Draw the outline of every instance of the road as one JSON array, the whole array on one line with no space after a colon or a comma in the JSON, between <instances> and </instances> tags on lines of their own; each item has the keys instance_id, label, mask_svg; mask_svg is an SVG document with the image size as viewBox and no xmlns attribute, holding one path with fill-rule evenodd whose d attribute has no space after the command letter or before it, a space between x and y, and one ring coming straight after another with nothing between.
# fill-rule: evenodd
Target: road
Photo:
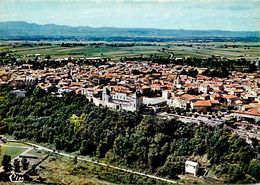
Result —
<instances>
[{"instance_id":1,"label":"road","mask_svg":"<svg viewBox=\"0 0 260 185\"><path fill-rule=\"evenodd\" d=\"M118 170L134 174L146 177L151 178L158 180L160 180L168 183L172 183L176 184L177 182L173 180L168 179L159 177L152 175L147 174L135 171L132 170L119 167L107 164L95 161L85 158L81 157L77 157L78 160L86 161L87 162L102 166ZM75 156L73 155L61 152L54 151L54 150L49 148L34 144L33 143L25 142L27 144L40 150L46 151L49 152L54 152L56 154L67 157L74 158Z\"/></svg>"}]
</instances>

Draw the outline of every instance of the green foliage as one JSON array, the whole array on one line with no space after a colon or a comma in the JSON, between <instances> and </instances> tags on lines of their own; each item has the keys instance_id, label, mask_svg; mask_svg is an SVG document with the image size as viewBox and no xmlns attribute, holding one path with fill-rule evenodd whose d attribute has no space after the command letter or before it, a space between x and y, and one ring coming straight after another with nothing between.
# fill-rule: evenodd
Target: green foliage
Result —
<instances>
[{"instance_id":1,"label":"green foliage","mask_svg":"<svg viewBox=\"0 0 260 185\"><path fill-rule=\"evenodd\" d=\"M195 78L198 74L198 73L197 69L191 69L187 71L184 69L183 69L180 74L182 75L186 75L191 76Z\"/></svg>"},{"instance_id":2,"label":"green foliage","mask_svg":"<svg viewBox=\"0 0 260 185\"><path fill-rule=\"evenodd\" d=\"M257 66L253 63L249 65L248 68L248 72L256 72L257 70Z\"/></svg>"},{"instance_id":3,"label":"green foliage","mask_svg":"<svg viewBox=\"0 0 260 185\"><path fill-rule=\"evenodd\" d=\"M20 166L21 168L20 164L20 160L18 159L14 159L13 163L14 169L15 172L18 173L20 172Z\"/></svg>"},{"instance_id":4,"label":"green foliage","mask_svg":"<svg viewBox=\"0 0 260 185\"><path fill-rule=\"evenodd\" d=\"M260 180L260 161L256 159L255 159L251 160L251 161L248 168L248 173L259 182Z\"/></svg>"},{"instance_id":5,"label":"green foliage","mask_svg":"<svg viewBox=\"0 0 260 185\"><path fill-rule=\"evenodd\" d=\"M209 67L206 71L203 72L204 75L213 77L217 77L224 78L228 77L230 73L229 72L227 68L223 67L219 68L215 68L211 70Z\"/></svg>"},{"instance_id":6,"label":"green foliage","mask_svg":"<svg viewBox=\"0 0 260 185\"><path fill-rule=\"evenodd\" d=\"M5 172L10 172L12 169L12 165L10 164L11 160L11 156L9 155L5 155L3 156L2 165Z\"/></svg>"},{"instance_id":7,"label":"green foliage","mask_svg":"<svg viewBox=\"0 0 260 185\"><path fill-rule=\"evenodd\" d=\"M143 184L159 185L163 185L172 184L160 180L154 179L147 177L134 174L107 167L101 166L95 164L79 161L75 165L74 160L67 160L67 158L59 158L55 159L51 158L53 159L48 159L41 164L45 166L45 168L40 170L40 175L45 179L44 184L60 184L61 181L63 184ZM93 183L90 181L94 181Z\"/></svg>"},{"instance_id":8,"label":"green foliage","mask_svg":"<svg viewBox=\"0 0 260 185\"><path fill-rule=\"evenodd\" d=\"M21 162L23 169L24 170L28 170L28 169L30 162L26 159L28 158L22 158Z\"/></svg>"},{"instance_id":9,"label":"green foliage","mask_svg":"<svg viewBox=\"0 0 260 185\"><path fill-rule=\"evenodd\" d=\"M12 135L19 139L27 139L41 142L54 144L58 150L64 150L68 152L72 152L79 151L81 155L89 155L104 159L110 163L128 167L141 171L171 178L175 178L183 172L184 162L193 156L208 156L208 161L217 176L222 178L227 182L256 182L259 178L259 162L256 158L256 151L242 139L237 136L223 129L208 127L204 125L198 125L190 123L183 123L174 119L170 120L164 120L151 116L143 116L139 113L123 112L117 112L104 107L98 107L89 102L85 97L78 95L67 95L61 98L49 95L35 96L38 92L34 91L24 98L17 98L11 95L7 89L0 89L0 96L3 97L3 104L0 105L0 123L5 127L2 131Z\"/></svg>"},{"instance_id":10,"label":"green foliage","mask_svg":"<svg viewBox=\"0 0 260 185\"><path fill-rule=\"evenodd\" d=\"M82 114L79 116L78 116L74 114L69 118L70 123L74 128L74 130L78 130L79 128L85 120L86 117L84 113Z\"/></svg>"}]
</instances>

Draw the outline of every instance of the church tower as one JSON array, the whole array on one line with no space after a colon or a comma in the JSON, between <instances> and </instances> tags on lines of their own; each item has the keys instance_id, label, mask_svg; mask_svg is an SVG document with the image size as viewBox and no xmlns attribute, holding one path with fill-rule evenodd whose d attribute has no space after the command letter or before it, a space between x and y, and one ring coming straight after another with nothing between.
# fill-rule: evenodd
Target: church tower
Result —
<instances>
[{"instance_id":1,"label":"church tower","mask_svg":"<svg viewBox=\"0 0 260 185\"><path fill-rule=\"evenodd\" d=\"M177 88L181 88L182 84L181 86L181 79L180 75L177 75L177 76L174 83L175 84Z\"/></svg>"},{"instance_id":2,"label":"church tower","mask_svg":"<svg viewBox=\"0 0 260 185\"><path fill-rule=\"evenodd\" d=\"M110 91L105 87L103 88L102 97L102 101L105 102L109 102L110 98Z\"/></svg>"}]
</instances>

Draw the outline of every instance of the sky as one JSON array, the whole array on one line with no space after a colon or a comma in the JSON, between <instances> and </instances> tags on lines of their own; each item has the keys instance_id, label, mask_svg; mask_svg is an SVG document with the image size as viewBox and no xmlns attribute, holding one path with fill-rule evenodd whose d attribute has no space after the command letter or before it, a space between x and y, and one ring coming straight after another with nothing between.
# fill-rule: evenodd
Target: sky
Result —
<instances>
[{"instance_id":1,"label":"sky","mask_svg":"<svg viewBox=\"0 0 260 185\"><path fill-rule=\"evenodd\" d=\"M76 26L109 27L151 28L176 29L207 30L222 30L245 31L255 31L260 30L260 0L0 0L0 21L24 21L41 24L54 24Z\"/></svg>"}]
</instances>

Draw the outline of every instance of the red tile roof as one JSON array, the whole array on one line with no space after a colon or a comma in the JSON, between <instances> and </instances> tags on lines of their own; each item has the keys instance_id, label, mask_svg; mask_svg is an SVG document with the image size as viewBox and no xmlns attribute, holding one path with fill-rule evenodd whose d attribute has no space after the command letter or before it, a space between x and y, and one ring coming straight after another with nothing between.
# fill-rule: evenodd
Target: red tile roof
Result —
<instances>
[{"instance_id":1,"label":"red tile roof","mask_svg":"<svg viewBox=\"0 0 260 185\"><path fill-rule=\"evenodd\" d=\"M184 100L191 101L191 100L195 100L196 98L196 97L189 94L183 94L180 98Z\"/></svg>"},{"instance_id":2,"label":"red tile roof","mask_svg":"<svg viewBox=\"0 0 260 185\"><path fill-rule=\"evenodd\" d=\"M212 105L210 100L201 100L203 101L198 101L193 104L195 107L211 107Z\"/></svg>"},{"instance_id":3,"label":"red tile roof","mask_svg":"<svg viewBox=\"0 0 260 185\"><path fill-rule=\"evenodd\" d=\"M233 95L229 94L231 95L224 95L223 97L226 99L234 99L239 98L237 96Z\"/></svg>"},{"instance_id":4,"label":"red tile roof","mask_svg":"<svg viewBox=\"0 0 260 185\"><path fill-rule=\"evenodd\" d=\"M219 100L211 100L211 102L210 100L211 104L219 104L220 103Z\"/></svg>"}]
</instances>

